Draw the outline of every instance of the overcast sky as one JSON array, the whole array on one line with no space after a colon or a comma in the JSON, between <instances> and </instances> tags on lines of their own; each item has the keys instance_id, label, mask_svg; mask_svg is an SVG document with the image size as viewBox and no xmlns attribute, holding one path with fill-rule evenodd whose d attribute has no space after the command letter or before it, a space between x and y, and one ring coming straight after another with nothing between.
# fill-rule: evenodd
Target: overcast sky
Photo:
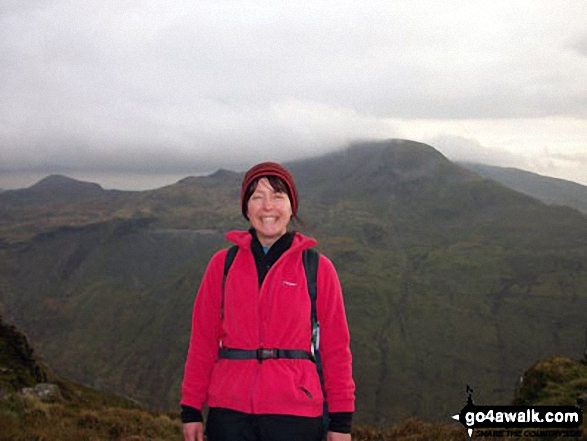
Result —
<instances>
[{"instance_id":1,"label":"overcast sky","mask_svg":"<svg viewBox=\"0 0 587 441\"><path fill-rule=\"evenodd\" d=\"M587 2L583 0L539 0L347 1L105 0L1 0L0 5L0 189L26 186L50 172L97 181L107 188L143 188L159 186L189 175L211 172L220 167L242 170L261 160L285 161L339 149L353 140L403 138L429 143L451 159L515 167L587 184Z\"/></svg>"}]
</instances>

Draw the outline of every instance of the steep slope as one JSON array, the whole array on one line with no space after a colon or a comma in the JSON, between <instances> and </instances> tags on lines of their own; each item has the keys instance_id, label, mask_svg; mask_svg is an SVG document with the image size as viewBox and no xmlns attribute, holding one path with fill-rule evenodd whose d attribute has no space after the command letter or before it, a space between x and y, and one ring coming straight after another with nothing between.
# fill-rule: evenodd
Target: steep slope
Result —
<instances>
[{"instance_id":1,"label":"steep slope","mask_svg":"<svg viewBox=\"0 0 587 441\"><path fill-rule=\"evenodd\" d=\"M491 179L502 184L509 188L536 198L548 204L557 205L566 205L587 214L587 186L565 180L548 177L514 168L508 168L469 163L461 163L462 166L486 178Z\"/></svg>"},{"instance_id":2,"label":"steep slope","mask_svg":"<svg viewBox=\"0 0 587 441\"><path fill-rule=\"evenodd\" d=\"M37 360L25 336L13 326L4 323L0 316L0 440L5 441L40 439L62 440L81 439L105 440L112 439L128 440L145 439L160 440L177 438L181 425L178 415L158 415L147 411L130 400L109 394L101 393L56 375Z\"/></svg>"},{"instance_id":3,"label":"steep slope","mask_svg":"<svg viewBox=\"0 0 587 441\"><path fill-rule=\"evenodd\" d=\"M0 397L9 392L14 392L26 387L30 387L36 384L47 380L47 376L46 369L36 361L32 349L24 335L13 326L6 324L0 315Z\"/></svg>"},{"instance_id":4,"label":"steep slope","mask_svg":"<svg viewBox=\"0 0 587 441\"><path fill-rule=\"evenodd\" d=\"M575 356L581 352L587 313L587 219L572 209L548 206L455 165L431 147L403 140L358 144L338 153L287 164L296 177L301 199L300 213L305 231L319 240L319 249L334 261L343 284L351 330L355 375L358 387L357 420L385 425L411 415L442 418L461 408L465 384L473 385L479 402L510 401L518 374L537 359L552 354ZM171 186L129 196L117 210L133 214L130 218L56 229L25 242L8 244L0 250L0 300L14 319L26 329L42 352L59 370L101 387L127 394L158 408L176 405L189 331L189 317L195 291L210 255L224 244L221 233L233 227L246 228L238 207L239 174L224 171L208 177L189 178Z\"/></svg>"}]
</instances>

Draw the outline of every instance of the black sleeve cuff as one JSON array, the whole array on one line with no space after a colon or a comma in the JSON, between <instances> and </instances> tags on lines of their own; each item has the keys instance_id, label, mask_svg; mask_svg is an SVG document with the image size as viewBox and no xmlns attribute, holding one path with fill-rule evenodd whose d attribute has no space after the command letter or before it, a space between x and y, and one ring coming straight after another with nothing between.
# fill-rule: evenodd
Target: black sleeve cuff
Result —
<instances>
[{"instance_id":1,"label":"black sleeve cuff","mask_svg":"<svg viewBox=\"0 0 587 441\"><path fill-rule=\"evenodd\" d=\"M189 406L182 405L181 417L182 423L201 422L203 421L202 413L200 410L193 408Z\"/></svg>"},{"instance_id":2,"label":"black sleeve cuff","mask_svg":"<svg viewBox=\"0 0 587 441\"><path fill-rule=\"evenodd\" d=\"M336 412L334 413L329 413L329 424L328 431L343 433L351 433L352 422L353 412Z\"/></svg>"}]
</instances>

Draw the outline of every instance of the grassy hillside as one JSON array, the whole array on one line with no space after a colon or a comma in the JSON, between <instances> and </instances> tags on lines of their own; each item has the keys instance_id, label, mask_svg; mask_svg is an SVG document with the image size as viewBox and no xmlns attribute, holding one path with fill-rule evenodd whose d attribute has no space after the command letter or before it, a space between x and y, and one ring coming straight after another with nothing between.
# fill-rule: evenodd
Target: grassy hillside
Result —
<instances>
[{"instance_id":1,"label":"grassy hillside","mask_svg":"<svg viewBox=\"0 0 587 441\"><path fill-rule=\"evenodd\" d=\"M117 396L97 391L57 376L36 360L34 353L27 340L17 329L4 323L0 316L0 370L1 374L0 406L0 440L12 441L36 439L66 440L77 439L110 440L180 440L181 426L177 412L164 414L147 411L131 401ZM577 399L586 399L587 365L568 358L551 358L537 362L523 374L515 395L514 405L576 404ZM353 429L353 440L358 441L380 441L449 440L468 439L463 428L454 422L434 423L411 417L387 428L377 428L356 424ZM33 387L40 382L47 382L58 387L60 392L57 399L45 400L30 394L20 392L23 387ZM583 438L587 438L587 429L583 427Z\"/></svg>"},{"instance_id":2,"label":"grassy hillside","mask_svg":"<svg viewBox=\"0 0 587 441\"><path fill-rule=\"evenodd\" d=\"M24 335L13 326L5 324L0 316L0 441L39 440L124 440L129 441L152 440L181 440L181 426L178 413L154 413L141 408L137 403L115 395L103 393L56 375L35 358L34 352ZM359 425L354 428L353 439L357 441L435 439L460 439L464 431L455 424L435 424L412 418L392 427L381 430ZM24 388L32 388L40 384L49 384L58 388L58 395L49 399L22 392Z\"/></svg>"},{"instance_id":3,"label":"grassy hillside","mask_svg":"<svg viewBox=\"0 0 587 441\"><path fill-rule=\"evenodd\" d=\"M0 316L0 369L1 375L0 404L0 440L12 441L38 439L63 440L79 439L106 440L181 440L181 426L177 412L166 414L147 411L132 401L110 394L106 394L70 381L53 373L36 359L33 350L22 333L13 326L6 325ZM585 398L585 387L587 380L587 365L568 358L549 358L536 363L524 373L516 391L514 403L522 405L563 404L576 404L577 399ZM451 440L468 439L463 428L454 422L434 423L411 417L387 428L377 428L356 424L353 429L353 440L358 441L378 441ZM47 382L58 387L59 395L50 399L42 399L35 395L22 393L22 387L34 387L40 382ZM583 428L583 437L587 439L587 429Z\"/></svg>"},{"instance_id":4,"label":"grassy hillside","mask_svg":"<svg viewBox=\"0 0 587 441\"><path fill-rule=\"evenodd\" d=\"M480 402L495 403L510 401L520 372L537 359L552 355L578 356L583 350L587 309L587 218L569 208L551 207L485 179L448 161L432 147L406 141L361 144L326 156L287 164L296 178L301 198L300 215L306 224L302 230L319 239L319 249L334 261L343 284L351 332L357 395L357 421L385 426L412 416L442 420L462 406L464 386L471 383ZM10 203L0 197L4 243L0 250L0 300L6 312L30 335L44 357L59 371L86 383L134 397L154 408L175 408L187 345L194 293L211 253L225 245L222 234L233 227L246 228L237 203L241 175L223 170L209 177L192 178L155 191L93 196L51 211L49 200L18 204L18 193L10 192Z\"/></svg>"},{"instance_id":5,"label":"grassy hillside","mask_svg":"<svg viewBox=\"0 0 587 441\"><path fill-rule=\"evenodd\" d=\"M127 399L97 391L66 379L55 374L42 363L37 360L25 336L13 326L5 324L0 316L0 441L49 440L169 440L178 439L181 426L177 414L159 414L148 411ZM58 393L54 396L40 396L30 393L23 393L23 388L33 388L41 384L49 384L53 387L57 387Z\"/></svg>"}]
</instances>

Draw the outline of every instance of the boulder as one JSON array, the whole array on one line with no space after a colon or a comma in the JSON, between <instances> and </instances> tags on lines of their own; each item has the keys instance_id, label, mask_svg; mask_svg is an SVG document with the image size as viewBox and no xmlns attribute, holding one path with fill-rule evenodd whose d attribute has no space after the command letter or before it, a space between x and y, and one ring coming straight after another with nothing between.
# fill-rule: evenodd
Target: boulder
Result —
<instances>
[{"instance_id":1,"label":"boulder","mask_svg":"<svg viewBox=\"0 0 587 441\"><path fill-rule=\"evenodd\" d=\"M23 388L21 392L24 395L31 395L36 397L44 402L55 402L61 400L61 393L59 388L57 385L50 383L39 383L32 388Z\"/></svg>"}]
</instances>

